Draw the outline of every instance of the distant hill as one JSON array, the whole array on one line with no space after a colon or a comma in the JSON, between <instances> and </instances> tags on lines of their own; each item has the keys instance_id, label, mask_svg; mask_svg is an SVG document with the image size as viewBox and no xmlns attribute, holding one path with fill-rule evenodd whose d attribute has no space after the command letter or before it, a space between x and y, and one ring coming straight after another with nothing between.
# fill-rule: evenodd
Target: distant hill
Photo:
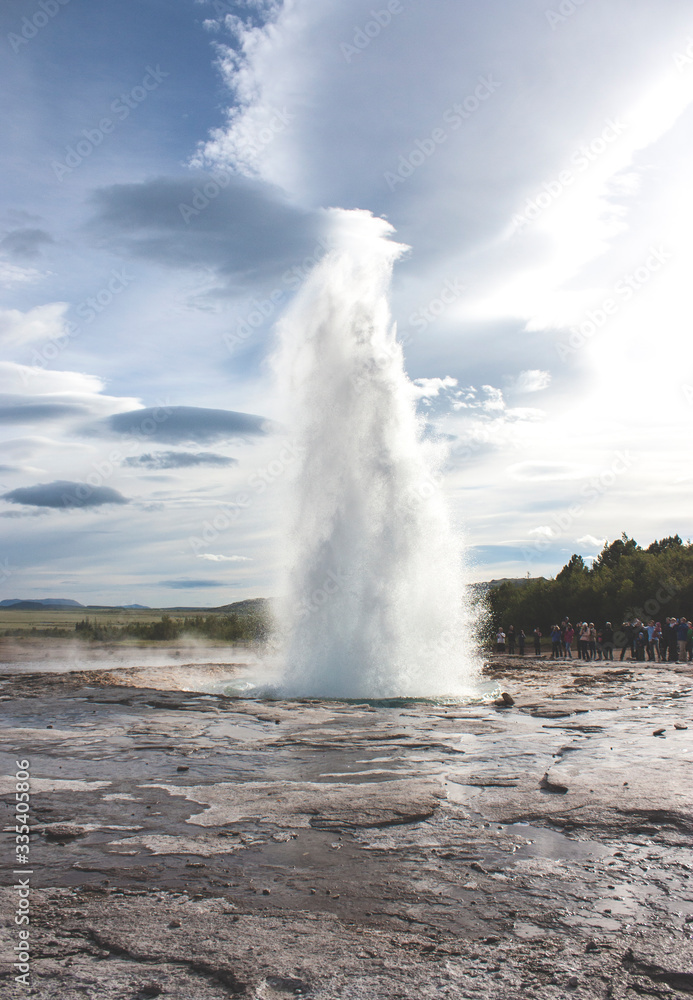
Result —
<instances>
[{"instance_id":1,"label":"distant hill","mask_svg":"<svg viewBox=\"0 0 693 1000\"><path fill-rule=\"evenodd\" d=\"M263 613L267 612L270 603L267 598L254 598L232 603L227 605L212 608L208 609L211 611L230 612L238 614L244 614L254 612Z\"/></svg>"},{"instance_id":2,"label":"distant hill","mask_svg":"<svg viewBox=\"0 0 693 1000\"><path fill-rule=\"evenodd\" d=\"M0 601L0 608L12 608L16 610L28 610L52 607L76 607L81 608L85 606L75 600L67 599L59 599L50 598L46 599L7 599Z\"/></svg>"}]
</instances>

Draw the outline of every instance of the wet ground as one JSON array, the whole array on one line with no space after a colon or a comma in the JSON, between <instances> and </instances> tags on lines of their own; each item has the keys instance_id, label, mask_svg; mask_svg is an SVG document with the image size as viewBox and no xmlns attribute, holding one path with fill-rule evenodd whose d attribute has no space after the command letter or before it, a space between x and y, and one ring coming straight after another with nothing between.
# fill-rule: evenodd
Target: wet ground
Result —
<instances>
[{"instance_id":1,"label":"wet ground","mask_svg":"<svg viewBox=\"0 0 693 1000\"><path fill-rule=\"evenodd\" d=\"M278 998L293 995L325 1000L417 1000L430 997L665 997L693 995L693 718L693 671L690 664L590 663L504 660L491 663L485 680L510 694L515 704L346 703L243 700L220 693L243 669L221 664L46 674L9 672L1 676L3 829L12 832L16 759L31 762L31 988L17 991L42 998ZM16 943L13 839L6 835L0 992L15 995L11 953Z\"/></svg>"}]
</instances>

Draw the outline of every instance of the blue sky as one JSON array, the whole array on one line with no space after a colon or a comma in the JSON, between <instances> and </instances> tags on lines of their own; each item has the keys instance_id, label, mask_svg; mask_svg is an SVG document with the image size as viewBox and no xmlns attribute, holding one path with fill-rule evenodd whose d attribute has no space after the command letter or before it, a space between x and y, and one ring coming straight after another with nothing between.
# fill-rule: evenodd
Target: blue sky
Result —
<instances>
[{"instance_id":1,"label":"blue sky","mask_svg":"<svg viewBox=\"0 0 693 1000\"><path fill-rule=\"evenodd\" d=\"M328 207L361 208L386 217L411 250L395 269L391 304L423 414L451 446L444 487L470 552L473 579L555 573L576 550L587 557L625 530L643 543L668 534L691 535L689 434L693 397L688 285L691 271L693 76L693 16L684 0L491 0L487 3L335 0L124 0L6 0L0 12L3 183L0 192L0 435L0 579L3 597L69 596L85 602L211 605L272 593L281 556L277 510L293 459L270 366L274 325L329 242Z\"/></svg>"}]
</instances>

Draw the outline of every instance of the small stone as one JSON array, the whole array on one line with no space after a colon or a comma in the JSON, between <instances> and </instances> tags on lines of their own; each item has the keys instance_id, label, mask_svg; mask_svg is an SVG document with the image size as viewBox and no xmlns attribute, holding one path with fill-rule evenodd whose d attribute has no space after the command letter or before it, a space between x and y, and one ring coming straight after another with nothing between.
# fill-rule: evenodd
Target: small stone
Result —
<instances>
[{"instance_id":1,"label":"small stone","mask_svg":"<svg viewBox=\"0 0 693 1000\"><path fill-rule=\"evenodd\" d=\"M483 867L480 863L475 861L470 863L469 867L473 870L483 874L487 874L486 870Z\"/></svg>"},{"instance_id":2,"label":"small stone","mask_svg":"<svg viewBox=\"0 0 693 1000\"><path fill-rule=\"evenodd\" d=\"M315 888L310 888L309 891L311 895L315 895L317 891Z\"/></svg>"},{"instance_id":3,"label":"small stone","mask_svg":"<svg viewBox=\"0 0 693 1000\"><path fill-rule=\"evenodd\" d=\"M173 919L168 923L168 928L173 929L180 928L181 926L181 921L177 919Z\"/></svg>"},{"instance_id":4,"label":"small stone","mask_svg":"<svg viewBox=\"0 0 693 1000\"><path fill-rule=\"evenodd\" d=\"M149 983L142 986L136 994L137 1000L150 1000L161 995L164 991L160 985L156 983Z\"/></svg>"},{"instance_id":5,"label":"small stone","mask_svg":"<svg viewBox=\"0 0 693 1000\"><path fill-rule=\"evenodd\" d=\"M179 765L177 768L177 772L184 772L189 770L189 766L187 765Z\"/></svg>"},{"instance_id":6,"label":"small stone","mask_svg":"<svg viewBox=\"0 0 693 1000\"><path fill-rule=\"evenodd\" d=\"M577 989L579 982L577 976L573 976L568 979L567 986L568 989Z\"/></svg>"},{"instance_id":7,"label":"small stone","mask_svg":"<svg viewBox=\"0 0 693 1000\"><path fill-rule=\"evenodd\" d=\"M65 823L56 823L45 826L42 831L47 840L54 841L68 841L84 835L88 830L75 824Z\"/></svg>"},{"instance_id":8,"label":"small stone","mask_svg":"<svg viewBox=\"0 0 693 1000\"><path fill-rule=\"evenodd\" d=\"M674 728L677 730L687 730L688 728L686 724L680 723L676 722L678 723L674 723Z\"/></svg>"},{"instance_id":9,"label":"small stone","mask_svg":"<svg viewBox=\"0 0 693 1000\"><path fill-rule=\"evenodd\" d=\"M271 894L271 890L267 888L263 888L262 893L263 895L268 896Z\"/></svg>"},{"instance_id":10,"label":"small stone","mask_svg":"<svg viewBox=\"0 0 693 1000\"><path fill-rule=\"evenodd\" d=\"M665 728L661 728L654 731L653 732L653 736L661 736L666 732Z\"/></svg>"},{"instance_id":11,"label":"small stone","mask_svg":"<svg viewBox=\"0 0 693 1000\"><path fill-rule=\"evenodd\" d=\"M544 791L553 794L566 794L568 791L568 787L557 782L552 781L549 777L548 772L544 774L544 775L540 783L540 788Z\"/></svg>"}]
</instances>

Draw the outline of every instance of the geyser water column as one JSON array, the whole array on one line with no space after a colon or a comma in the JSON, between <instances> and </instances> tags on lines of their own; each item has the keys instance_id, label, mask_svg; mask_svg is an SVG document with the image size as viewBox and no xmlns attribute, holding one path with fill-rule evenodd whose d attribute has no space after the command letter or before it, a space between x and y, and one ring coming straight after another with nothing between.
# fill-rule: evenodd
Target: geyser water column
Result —
<instances>
[{"instance_id":1,"label":"geyser water column","mask_svg":"<svg viewBox=\"0 0 693 1000\"><path fill-rule=\"evenodd\" d=\"M315 268L279 326L278 376L286 394L288 429L299 457L285 497L286 576L278 611L283 637L283 692L288 695L347 698L437 697L470 695L476 670L470 610L465 602L460 543L451 528L437 470L442 458L439 445L423 440L421 422L416 415L416 389L405 374L401 348L389 313L388 290L393 264L406 248L391 241L392 226L367 212L331 210L334 248Z\"/></svg>"}]
</instances>

